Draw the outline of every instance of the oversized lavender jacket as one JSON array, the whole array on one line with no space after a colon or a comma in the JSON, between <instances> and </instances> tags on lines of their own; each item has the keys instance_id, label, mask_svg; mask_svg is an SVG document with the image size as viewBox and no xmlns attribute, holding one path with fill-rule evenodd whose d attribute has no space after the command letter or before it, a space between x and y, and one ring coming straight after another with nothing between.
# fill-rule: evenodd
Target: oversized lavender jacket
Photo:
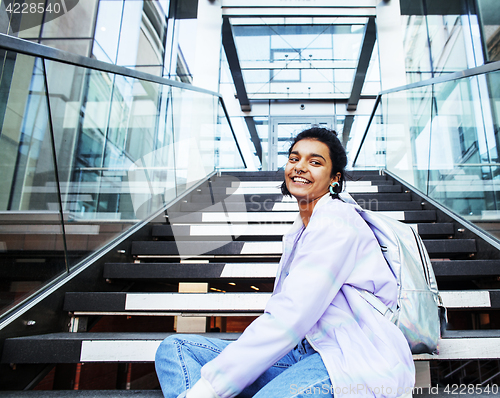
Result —
<instances>
[{"instance_id":1,"label":"oversized lavender jacket","mask_svg":"<svg viewBox=\"0 0 500 398\"><path fill-rule=\"evenodd\" d=\"M209 382L220 397L227 398L235 396L293 348L305 336L313 348L319 353L329 373L336 398L345 396L362 397L396 397L414 385L415 373L412 357L408 344L400 330L381 315L359 295L354 286L374 292L386 305L394 306L397 292L396 282L381 252L379 245L371 230L351 205L325 195L317 203L306 229L299 216L288 233L283 238L283 253L279 266L273 294L266 305L265 312L251 324L237 341L231 344L217 357L202 368L202 376Z\"/></svg>"}]
</instances>

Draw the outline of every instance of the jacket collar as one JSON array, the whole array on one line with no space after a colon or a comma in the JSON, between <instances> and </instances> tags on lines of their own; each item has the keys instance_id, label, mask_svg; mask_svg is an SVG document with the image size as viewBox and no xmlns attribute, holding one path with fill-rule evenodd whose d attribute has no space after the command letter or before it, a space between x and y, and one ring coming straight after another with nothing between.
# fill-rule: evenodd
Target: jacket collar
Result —
<instances>
[{"instance_id":1,"label":"jacket collar","mask_svg":"<svg viewBox=\"0 0 500 398\"><path fill-rule=\"evenodd\" d=\"M295 220L290 229L285 235L287 236L294 235L300 231L304 226L304 225L300 216L300 214L299 213L297 217ZM319 208L328 203L331 198L329 194L327 193L320 198L314 207L313 210L311 217L312 218L317 210Z\"/></svg>"}]
</instances>

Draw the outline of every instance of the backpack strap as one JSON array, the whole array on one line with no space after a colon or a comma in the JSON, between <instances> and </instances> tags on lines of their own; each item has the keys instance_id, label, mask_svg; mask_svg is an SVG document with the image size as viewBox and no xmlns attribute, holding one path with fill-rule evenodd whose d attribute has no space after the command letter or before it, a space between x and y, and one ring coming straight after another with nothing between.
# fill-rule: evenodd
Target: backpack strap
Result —
<instances>
[{"instance_id":1,"label":"backpack strap","mask_svg":"<svg viewBox=\"0 0 500 398\"><path fill-rule=\"evenodd\" d=\"M394 314L392 309L386 305L377 297L372 293L366 290L355 287L360 296L387 319L392 320L393 314Z\"/></svg>"}]
</instances>

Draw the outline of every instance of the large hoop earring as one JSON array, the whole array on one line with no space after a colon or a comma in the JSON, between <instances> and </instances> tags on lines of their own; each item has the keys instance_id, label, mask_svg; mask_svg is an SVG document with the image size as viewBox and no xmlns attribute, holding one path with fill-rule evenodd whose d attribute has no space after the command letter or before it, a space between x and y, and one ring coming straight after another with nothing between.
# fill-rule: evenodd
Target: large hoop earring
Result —
<instances>
[{"instance_id":1,"label":"large hoop earring","mask_svg":"<svg viewBox=\"0 0 500 398\"><path fill-rule=\"evenodd\" d=\"M335 182L329 186L329 190L331 195L334 196L334 195L338 195L338 193L334 191L334 188L338 187L340 184L337 182Z\"/></svg>"}]
</instances>

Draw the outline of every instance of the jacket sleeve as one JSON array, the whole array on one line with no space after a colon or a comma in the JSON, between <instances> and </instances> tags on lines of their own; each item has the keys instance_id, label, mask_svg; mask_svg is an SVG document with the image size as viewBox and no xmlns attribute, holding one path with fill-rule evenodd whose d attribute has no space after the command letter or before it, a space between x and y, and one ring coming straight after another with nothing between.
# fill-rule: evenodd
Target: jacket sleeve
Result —
<instances>
[{"instance_id":1,"label":"jacket sleeve","mask_svg":"<svg viewBox=\"0 0 500 398\"><path fill-rule=\"evenodd\" d=\"M238 394L287 353L300 341L322 316L354 268L359 237L355 222L349 222L349 215L338 216L322 211L324 206L311 219L301 238L301 245L297 249L287 277L280 292L272 296L267 303L264 314L255 320L245 331L239 339L225 348L221 354L202 368L202 376L209 381L218 395L223 398L231 398Z\"/></svg>"}]
</instances>

